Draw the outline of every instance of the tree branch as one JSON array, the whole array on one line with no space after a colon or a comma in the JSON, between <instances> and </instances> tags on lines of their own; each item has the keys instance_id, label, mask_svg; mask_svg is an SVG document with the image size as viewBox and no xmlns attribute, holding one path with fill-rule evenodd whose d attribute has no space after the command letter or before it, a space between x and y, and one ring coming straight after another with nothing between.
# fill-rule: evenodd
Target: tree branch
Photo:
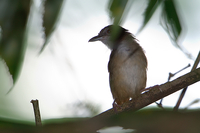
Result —
<instances>
[{"instance_id":1,"label":"tree branch","mask_svg":"<svg viewBox=\"0 0 200 133\"><path fill-rule=\"evenodd\" d=\"M138 99L134 99L131 101L122 105L122 106L118 111L117 109L117 113L112 109L110 109L90 119L73 122L68 122L57 124L51 124L45 125L41 128L36 128L39 130L33 130L33 128L27 129L14 130L13 128L7 128L3 130L4 132L5 133L12 131L16 133L20 133L25 131L28 132L33 133L31 132L38 133L47 133L45 132L52 133L57 132L61 133L72 132L95 132L100 129L109 125L114 122L109 121L114 117L112 116L121 116L117 114L121 114L123 112L131 111L133 112L138 110L152 103L179 90L197 82L200 81L200 68L197 69L178 78L170 82L168 82L159 86L160 85L157 85L153 87L147 92L141 95Z\"/></svg>"},{"instance_id":2,"label":"tree branch","mask_svg":"<svg viewBox=\"0 0 200 133\"><path fill-rule=\"evenodd\" d=\"M42 126L41 118L40 114L39 105L39 103L37 99L35 100L31 100L31 102L33 106L34 111L35 119L36 126Z\"/></svg>"},{"instance_id":3,"label":"tree branch","mask_svg":"<svg viewBox=\"0 0 200 133\"><path fill-rule=\"evenodd\" d=\"M187 87L185 87L182 91L180 96L177 102L177 103L174 108L174 111L178 111L178 109L183 98L187 90ZM198 55L195 61L191 71L195 70L197 67L200 61L200 50L198 54Z\"/></svg>"},{"instance_id":4,"label":"tree branch","mask_svg":"<svg viewBox=\"0 0 200 133\"><path fill-rule=\"evenodd\" d=\"M87 124L92 125L90 128L90 132L91 130L94 131L100 129L105 126L106 126L106 121L108 117L121 113L127 111L136 111L152 103L177 91L188 86L200 81L200 68L199 68L178 78L170 82L165 83L160 85L161 86L157 85L153 87L147 92L141 95L142 96L137 99L134 99L131 101L122 105L123 106L116 111L118 112L116 112L112 109L110 109L88 120L82 125L83 127L84 128Z\"/></svg>"}]
</instances>

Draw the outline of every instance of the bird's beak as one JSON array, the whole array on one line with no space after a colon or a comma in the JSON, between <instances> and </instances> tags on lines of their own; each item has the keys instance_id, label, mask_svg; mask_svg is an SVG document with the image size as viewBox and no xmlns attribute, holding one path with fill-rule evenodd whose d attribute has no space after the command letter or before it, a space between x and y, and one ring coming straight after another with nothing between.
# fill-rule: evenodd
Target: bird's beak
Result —
<instances>
[{"instance_id":1,"label":"bird's beak","mask_svg":"<svg viewBox=\"0 0 200 133\"><path fill-rule=\"evenodd\" d=\"M102 38L102 36L97 36L99 35L96 36L91 38L88 42L100 41Z\"/></svg>"}]
</instances>

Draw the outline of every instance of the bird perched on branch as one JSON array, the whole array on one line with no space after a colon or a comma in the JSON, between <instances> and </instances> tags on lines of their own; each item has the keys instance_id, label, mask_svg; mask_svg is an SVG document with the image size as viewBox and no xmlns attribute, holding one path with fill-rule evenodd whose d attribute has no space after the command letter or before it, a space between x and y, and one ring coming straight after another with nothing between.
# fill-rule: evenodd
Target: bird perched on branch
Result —
<instances>
[{"instance_id":1,"label":"bird perched on branch","mask_svg":"<svg viewBox=\"0 0 200 133\"><path fill-rule=\"evenodd\" d=\"M122 104L128 101L133 98L140 96L142 90L144 90L146 86L146 77L147 61L146 57L142 48L139 44L136 38L129 32L125 29L120 26L115 25L109 25L102 29L98 35L90 39L89 42L100 41L104 43L111 51L110 59L108 64L109 78L110 82L110 86L114 101L113 104L113 108Z\"/></svg>"}]
</instances>

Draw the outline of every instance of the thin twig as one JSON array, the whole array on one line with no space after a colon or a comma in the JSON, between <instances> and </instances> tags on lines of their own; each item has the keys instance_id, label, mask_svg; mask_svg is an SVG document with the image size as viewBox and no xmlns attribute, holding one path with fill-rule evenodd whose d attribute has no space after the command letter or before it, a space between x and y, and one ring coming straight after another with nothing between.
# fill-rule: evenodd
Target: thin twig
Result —
<instances>
[{"instance_id":1,"label":"thin twig","mask_svg":"<svg viewBox=\"0 0 200 133\"><path fill-rule=\"evenodd\" d=\"M200 99L197 99L195 100L185 107L184 110L185 111L191 106L199 102L200 102Z\"/></svg>"},{"instance_id":2,"label":"thin twig","mask_svg":"<svg viewBox=\"0 0 200 133\"><path fill-rule=\"evenodd\" d=\"M170 72L168 77L168 81L166 82L169 82L171 78L180 72L184 70L189 67L190 67L190 64L187 65L187 66L176 72L174 74ZM160 103L155 102L157 105L159 107L163 109L164 109L162 105L163 97L160 101Z\"/></svg>"},{"instance_id":3,"label":"thin twig","mask_svg":"<svg viewBox=\"0 0 200 133\"><path fill-rule=\"evenodd\" d=\"M190 64L188 64L188 65L180 70L173 74L174 73L169 73L168 82L169 82L171 78L180 72L184 70L189 67L190 67Z\"/></svg>"},{"instance_id":4,"label":"thin twig","mask_svg":"<svg viewBox=\"0 0 200 133\"><path fill-rule=\"evenodd\" d=\"M185 94L187 89L187 87L185 87L182 91L178 100L175 107L174 106L174 111L177 111ZM199 63L200 59L200 50L198 54L198 55L191 70L192 71L196 69Z\"/></svg>"},{"instance_id":5,"label":"thin twig","mask_svg":"<svg viewBox=\"0 0 200 133\"><path fill-rule=\"evenodd\" d=\"M38 100L37 99L35 100L31 100L31 102L33 106L34 111L35 119L36 126L42 126L41 118L40 113Z\"/></svg>"}]
</instances>

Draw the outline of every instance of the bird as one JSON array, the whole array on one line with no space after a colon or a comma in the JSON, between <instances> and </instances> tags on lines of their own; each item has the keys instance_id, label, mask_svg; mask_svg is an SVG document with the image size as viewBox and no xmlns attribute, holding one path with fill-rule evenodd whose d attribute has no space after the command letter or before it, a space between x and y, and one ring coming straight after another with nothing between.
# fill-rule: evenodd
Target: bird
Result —
<instances>
[{"instance_id":1,"label":"bird","mask_svg":"<svg viewBox=\"0 0 200 133\"><path fill-rule=\"evenodd\" d=\"M141 96L141 92L145 89L146 85L147 75L147 59L144 52L143 48L140 46L139 41L135 38L136 37L132 34L126 29L118 25L108 25L101 30L98 35L91 38L88 42L91 42L100 41L106 45L111 51L110 58L108 63L109 81L111 92L114 100L113 103L113 108L115 108L133 99L133 98L137 98ZM114 34L114 31L118 31L117 33L115 32Z\"/></svg>"}]
</instances>

